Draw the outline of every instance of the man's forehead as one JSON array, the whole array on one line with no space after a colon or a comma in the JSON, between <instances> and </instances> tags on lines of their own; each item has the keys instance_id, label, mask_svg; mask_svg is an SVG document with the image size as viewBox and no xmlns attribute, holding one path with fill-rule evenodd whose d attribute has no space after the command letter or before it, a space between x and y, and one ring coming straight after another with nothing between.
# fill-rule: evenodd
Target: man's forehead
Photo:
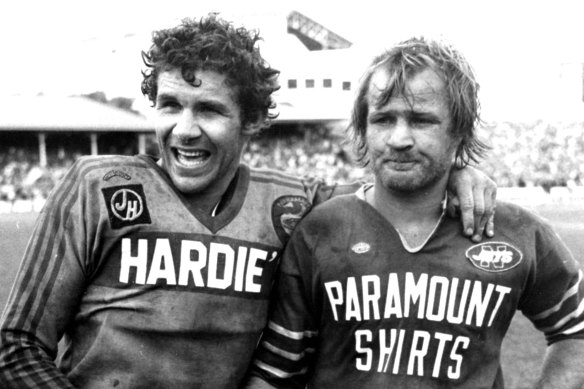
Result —
<instances>
[{"instance_id":1,"label":"man's forehead","mask_svg":"<svg viewBox=\"0 0 584 389\"><path fill-rule=\"evenodd\" d=\"M394 90L391 95L407 99L408 101L421 103L439 98L447 98L445 83L439 75L431 68L426 68L408 77L403 86L403 90ZM391 73L386 69L378 69L372 76L370 81L369 96L370 103L377 102L382 94L386 93L387 89L396 86L391 84L393 82Z\"/></svg>"},{"instance_id":2,"label":"man's forehead","mask_svg":"<svg viewBox=\"0 0 584 389\"><path fill-rule=\"evenodd\" d=\"M214 71L206 70L197 70L192 72L191 72L194 82L189 86L193 86L197 88L201 87L208 88L221 88L225 87L226 75ZM172 88L178 86L183 86L188 83L190 84L185 78L182 72L179 68L172 68L161 71L157 80L159 88L166 86Z\"/></svg>"},{"instance_id":3,"label":"man's forehead","mask_svg":"<svg viewBox=\"0 0 584 389\"><path fill-rule=\"evenodd\" d=\"M193 73L193 83L186 81L180 69L175 68L163 71L159 75L157 80L158 92L158 96L167 95L186 95L195 94L199 95L204 94L207 98L235 100L236 94L236 89L229 86L227 82L227 75L210 70L198 70Z\"/></svg>"}]
</instances>

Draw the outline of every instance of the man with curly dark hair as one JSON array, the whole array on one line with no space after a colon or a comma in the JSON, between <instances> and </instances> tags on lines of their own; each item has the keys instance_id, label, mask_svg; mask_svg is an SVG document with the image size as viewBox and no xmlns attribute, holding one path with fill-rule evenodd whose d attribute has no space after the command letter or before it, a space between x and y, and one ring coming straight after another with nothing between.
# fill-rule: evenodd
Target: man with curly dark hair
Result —
<instances>
[{"instance_id":1,"label":"man with curly dark hair","mask_svg":"<svg viewBox=\"0 0 584 389\"><path fill-rule=\"evenodd\" d=\"M157 80L160 73L171 68L179 69L185 81L195 86L200 86L200 80L196 80L195 73L202 70L211 71L225 75L227 86L237 89L235 99L241 111L243 124L259 121L263 127L269 124L268 120L274 118L268 110L276 106L271 94L278 89L277 76L279 72L269 66L267 62L262 58L256 45L261 39L256 31L251 32L243 28L235 28L230 24L213 16L195 23L185 20L182 25L171 29L158 31L153 34L153 45L148 52L143 52L143 59L149 70L145 72L141 90L155 105L158 92Z\"/></svg>"},{"instance_id":2,"label":"man with curly dark hair","mask_svg":"<svg viewBox=\"0 0 584 389\"><path fill-rule=\"evenodd\" d=\"M96 156L80 158L52 194L40 215L2 319L0 331L0 383L6 388L238 388L266 321L269 296L280 253L293 228L323 192L317 184L278 172L252 169L239 162L249 137L268 125L278 72L270 67L261 56L256 45L259 38L255 32L236 27L212 14L199 20L186 20L177 27L153 33L153 46L142 56L147 67L141 89L154 104L160 159L147 156ZM493 189L492 182L473 171L462 171L456 180L461 198L472 198L473 190L480 196ZM473 207L462 209L472 219ZM476 200L478 210L484 206L481 200ZM57 353L59 340L64 348Z\"/></svg>"}]
</instances>

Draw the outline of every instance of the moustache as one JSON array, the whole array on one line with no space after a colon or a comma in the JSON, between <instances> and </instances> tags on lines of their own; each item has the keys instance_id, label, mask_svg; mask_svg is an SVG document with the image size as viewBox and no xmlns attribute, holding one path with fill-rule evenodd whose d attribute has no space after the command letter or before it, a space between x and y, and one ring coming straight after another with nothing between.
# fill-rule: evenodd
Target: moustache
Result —
<instances>
[{"instance_id":1,"label":"moustache","mask_svg":"<svg viewBox=\"0 0 584 389\"><path fill-rule=\"evenodd\" d=\"M419 157L408 152L399 152L397 153L391 153L388 155L383 156L382 158L384 162L405 163L417 162L421 159Z\"/></svg>"}]
</instances>

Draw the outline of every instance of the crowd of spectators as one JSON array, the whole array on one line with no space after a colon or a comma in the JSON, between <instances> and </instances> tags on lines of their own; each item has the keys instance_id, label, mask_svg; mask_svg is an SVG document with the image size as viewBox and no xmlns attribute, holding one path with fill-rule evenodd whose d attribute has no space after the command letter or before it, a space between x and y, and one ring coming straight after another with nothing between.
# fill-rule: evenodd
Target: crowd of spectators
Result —
<instances>
[{"instance_id":1,"label":"crowd of spectators","mask_svg":"<svg viewBox=\"0 0 584 389\"><path fill-rule=\"evenodd\" d=\"M488 157L478 166L493 178L500 187L540 186L547 190L554 186L584 186L584 122L558 125L544 122L526 123L509 123L485 124L479 131L480 136L492 147ZM252 140L245 151L243 158L249 166L270 168L303 176L321 177L330 182L349 182L367 180L370 176L366 169L360 168L353 162L351 148L344 140L343 130L320 127L301 130L293 129L270 129L267 134ZM28 147L4 145L0 146L0 201L10 202L20 199L44 199L80 154L78 151L68 152L66 146L50 159L47 167L40 167L35 144ZM72 146L71 150L79 150Z\"/></svg>"},{"instance_id":2,"label":"crowd of spectators","mask_svg":"<svg viewBox=\"0 0 584 389\"><path fill-rule=\"evenodd\" d=\"M287 172L300 176L309 176L323 178L327 183L338 182L350 182L362 180L367 173L362 169L357 168L351 156L351 150L345 140L344 133L338 129L334 130L322 127L316 127L301 131L277 131L280 133L260 137L251 141L244 153L243 159L248 165L259 168L269 168Z\"/></svg>"},{"instance_id":3,"label":"crowd of spectators","mask_svg":"<svg viewBox=\"0 0 584 389\"><path fill-rule=\"evenodd\" d=\"M39 162L38 153L27 147L17 147L9 146L5 150L0 150L0 201L5 201L12 202L19 199L24 200L46 199L56 182L58 182L72 165L74 160L81 155L76 153L69 155L64 155L63 158L53 158L51 163L45 167L41 167Z\"/></svg>"},{"instance_id":4,"label":"crowd of spectators","mask_svg":"<svg viewBox=\"0 0 584 389\"><path fill-rule=\"evenodd\" d=\"M558 124L554 124L542 121L531 123L493 123L484 125L479 133L492 147L487 158L479 165L481 169L493 177L500 187L510 187L541 186L547 191L552 187L571 187L584 185L584 122L579 122Z\"/></svg>"}]
</instances>

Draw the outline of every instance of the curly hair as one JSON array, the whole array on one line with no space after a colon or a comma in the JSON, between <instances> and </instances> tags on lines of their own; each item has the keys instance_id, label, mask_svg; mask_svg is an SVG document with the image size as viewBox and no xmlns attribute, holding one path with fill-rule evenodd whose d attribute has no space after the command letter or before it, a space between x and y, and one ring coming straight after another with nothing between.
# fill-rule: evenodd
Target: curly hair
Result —
<instances>
[{"instance_id":1,"label":"curly hair","mask_svg":"<svg viewBox=\"0 0 584 389\"><path fill-rule=\"evenodd\" d=\"M476 129L480 122L480 105L478 97L479 84L469 63L457 50L444 43L423 38L412 38L400 43L374 59L362 78L354 104L349 130L349 134L354 146L357 160L364 166L369 165L366 137L368 109L367 98L371 77L380 69L384 69L389 73L390 79L389 85L381 94L377 103L380 106L385 105L393 96L404 95L409 80L424 70L429 68L435 71L445 82L451 121L450 132L461 141L455 153L455 167L463 167L472 162L477 163L490 148L477 138Z\"/></svg>"},{"instance_id":2,"label":"curly hair","mask_svg":"<svg viewBox=\"0 0 584 389\"><path fill-rule=\"evenodd\" d=\"M218 72L226 77L226 83L236 91L235 99L241 110L242 124L259 123L258 128L268 127L271 119L276 117L268 112L276 106L271 94L279 88L277 78L279 71L270 67L260 54L256 44L261 39L257 31L234 27L233 24L217 17L214 12L199 20L187 18L182 20L181 24L173 28L156 31L152 33L152 45L148 51L142 51L142 58L147 69L142 72L143 78L141 86L142 93L155 105L157 93L157 79L160 73L175 68L180 69L184 80L194 86L200 85L200 81L196 77L196 72L201 70Z\"/></svg>"}]
</instances>

